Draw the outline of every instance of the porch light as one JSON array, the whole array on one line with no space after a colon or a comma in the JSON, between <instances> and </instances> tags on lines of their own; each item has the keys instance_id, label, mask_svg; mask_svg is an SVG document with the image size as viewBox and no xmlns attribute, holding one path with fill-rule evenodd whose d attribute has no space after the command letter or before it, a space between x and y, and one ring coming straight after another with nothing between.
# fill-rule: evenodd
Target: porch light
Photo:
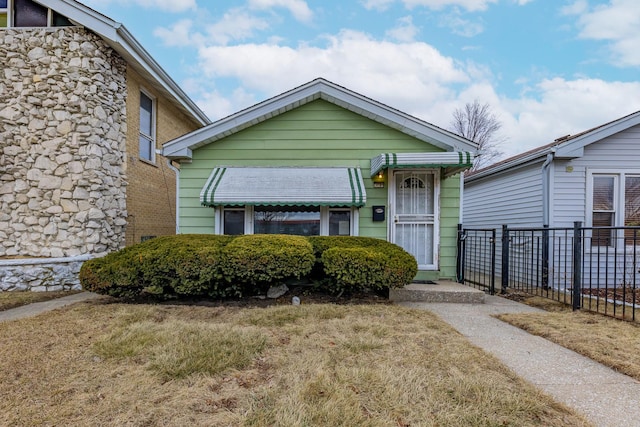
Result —
<instances>
[{"instance_id":1,"label":"porch light","mask_svg":"<svg viewBox=\"0 0 640 427\"><path fill-rule=\"evenodd\" d=\"M375 183L383 183L384 181L384 174L383 170L381 170L378 172L373 176L372 177L372 181Z\"/></svg>"}]
</instances>

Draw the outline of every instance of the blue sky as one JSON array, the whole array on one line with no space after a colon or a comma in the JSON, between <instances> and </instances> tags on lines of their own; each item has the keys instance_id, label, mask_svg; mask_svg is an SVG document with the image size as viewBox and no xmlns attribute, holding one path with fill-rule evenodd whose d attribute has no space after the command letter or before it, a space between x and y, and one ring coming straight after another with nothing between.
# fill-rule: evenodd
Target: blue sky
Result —
<instances>
[{"instance_id":1,"label":"blue sky","mask_svg":"<svg viewBox=\"0 0 640 427\"><path fill-rule=\"evenodd\" d=\"M579 132L640 110L640 2L635 0L241 0L84 0L85 4L124 24L213 121L221 118L320 76L444 128L449 128L453 111L476 99L489 104L502 124L501 136L505 141L500 149L508 156L542 145L558 137Z\"/></svg>"}]
</instances>

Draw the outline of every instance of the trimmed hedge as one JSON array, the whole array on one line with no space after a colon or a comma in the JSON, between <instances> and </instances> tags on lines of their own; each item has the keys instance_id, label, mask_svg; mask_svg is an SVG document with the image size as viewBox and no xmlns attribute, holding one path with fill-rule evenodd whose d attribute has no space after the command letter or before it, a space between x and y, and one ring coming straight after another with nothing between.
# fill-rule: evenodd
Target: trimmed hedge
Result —
<instances>
[{"instance_id":1,"label":"trimmed hedge","mask_svg":"<svg viewBox=\"0 0 640 427\"><path fill-rule=\"evenodd\" d=\"M330 279L329 290L335 293L351 292L368 288L375 290L403 287L411 282L417 273L417 263L414 257L399 246L380 239L361 237L337 236L315 236L308 238L314 248L317 261L316 275L320 268L325 276Z\"/></svg>"},{"instance_id":2,"label":"trimmed hedge","mask_svg":"<svg viewBox=\"0 0 640 427\"><path fill-rule=\"evenodd\" d=\"M225 247L222 266L222 270L229 281L241 283L243 287L252 293L265 290L272 284L295 278L305 277L310 273L315 261L312 247L305 237L290 235L274 235L246 235L237 237L234 241Z\"/></svg>"},{"instance_id":3,"label":"trimmed hedge","mask_svg":"<svg viewBox=\"0 0 640 427\"><path fill-rule=\"evenodd\" d=\"M416 260L400 247L380 239L358 237L328 236L256 235L232 236L210 235L177 235L156 238L83 263L80 273L80 280L83 288L97 293L131 299L146 293L163 298L187 296L206 296L217 299L264 293L270 285L293 279L310 279L316 282L318 287L332 293L348 293L368 288L376 290L403 286L411 282L417 272Z\"/></svg>"},{"instance_id":4,"label":"trimmed hedge","mask_svg":"<svg viewBox=\"0 0 640 427\"><path fill-rule=\"evenodd\" d=\"M216 298L222 298L238 295L241 291L225 280L220 268L223 248L233 240L235 236L205 235L175 235L155 238L143 243L137 244L109 254L104 257L90 260L84 263L80 271L80 279L83 289L117 297L134 298L144 293L167 297L176 296L199 296L206 295Z\"/></svg>"}]
</instances>

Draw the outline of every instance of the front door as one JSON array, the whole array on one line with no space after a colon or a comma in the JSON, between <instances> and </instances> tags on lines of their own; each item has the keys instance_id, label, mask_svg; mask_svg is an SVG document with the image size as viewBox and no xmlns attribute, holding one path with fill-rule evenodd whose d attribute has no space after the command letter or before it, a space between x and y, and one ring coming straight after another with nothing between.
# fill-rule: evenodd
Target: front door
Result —
<instances>
[{"instance_id":1,"label":"front door","mask_svg":"<svg viewBox=\"0 0 640 427\"><path fill-rule=\"evenodd\" d=\"M425 270L432 269L437 269L437 245L438 237L437 216L438 208L437 204L438 198L438 175L434 171L424 170L416 171L398 170L393 172L393 184L390 199L396 203L391 206L393 220L390 226L391 241L400 246L416 258L419 269Z\"/></svg>"}]
</instances>

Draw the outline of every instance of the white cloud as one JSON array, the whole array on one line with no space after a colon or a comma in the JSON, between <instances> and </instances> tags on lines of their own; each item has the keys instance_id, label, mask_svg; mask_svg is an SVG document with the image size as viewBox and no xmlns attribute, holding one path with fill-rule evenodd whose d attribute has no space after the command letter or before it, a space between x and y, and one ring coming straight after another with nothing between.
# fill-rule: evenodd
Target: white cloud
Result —
<instances>
[{"instance_id":1,"label":"white cloud","mask_svg":"<svg viewBox=\"0 0 640 427\"><path fill-rule=\"evenodd\" d=\"M184 19L177 22L169 28L159 27L153 30L153 35L161 39L166 46L186 46L192 44L194 41L194 35L191 35L192 21L188 19Z\"/></svg>"},{"instance_id":2,"label":"white cloud","mask_svg":"<svg viewBox=\"0 0 640 427\"><path fill-rule=\"evenodd\" d=\"M581 29L579 36L585 39L609 41L613 62L621 66L640 66L640 31L640 9L636 0L611 0L608 4L596 6L588 11L583 11L578 20L578 25ZM579 12L580 3L576 8Z\"/></svg>"},{"instance_id":3,"label":"white cloud","mask_svg":"<svg viewBox=\"0 0 640 427\"><path fill-rule=\"evenodd\" d=\"M266 9L270 9L278 7L287 9L294 17L297 21L308 23L313 19L313 13L307 4L305 0L249 0L249 7L262 10Z\"/></svg>"},{"instance_id":4,"label":"white cloud","mask_svg":"<svg viewBox=\"0 0 640 427\"><path fill-rule=\"evenodd\" d=\"M579 15L586 12L588 9L588 4L587 0L576 0L575 2L567 5L560 9L562 15Z\"/></svg>"},{"instance_id":5,"label":"white cloud","mask_svg":"<svg viewBox=\"0 0 640 427\"><path fill-rule=\"evenodd\" d=\"M396 1L394 0L362 0L361 3L367 10L373 10L384 11L388 9L390 5L394 3Z\"/></svg>"},{"instance_id":6,"label":"white cloud","mask_svg":"<svg viewBox=\"0 0 640 427\"><path fill-rule=\"evenodd\" d=\"M490 4L497 3L499 0L401 0L407 8L413 8L419 6L427 7L431 9L438 10L448 7L454 6L460 7L469 11L483 11L487 9Z\"/></svg>"},{"instance_id":7,"label":"white cloud","mask_svg":"<svg viewBox=\"0 0 640 427\"><path fill-rule=\"evenodd\" d=\"M412 16L406 16L398 19L398 25L394 28L387 31L386 34L389 37L397 41L402 42L409 42L414 41L419 32L419 28L413 24Z\"/></svg>"},{"instance_id":8,"label":"white cloud","mask_svg":"<svg viewBox=\"0 0 640 427\"><path fill-rule=\"evenodd\" d=\"M449 28L453 33L465 37L473 37L483 32L484 31L484 27L481 21L474 22L470 20L462 18L458 10L455 10L453 13L445 14L440 17L439 22L440 26Z\"/></svg>"},{"instance_id":9,"label":"white cloud","mask_svg":"<svg viewBox=\"0 0 640 427\"><path fill-rule=\"evenodd\" d=\"M327 36L327 44L323 47L301 45L295 48L268 44L248 44L233 46L209 46L200 50L201 67L209 78L234 78L238 80L238 86L252 92L261 92L265 98L285 91L318 77L323 77L392 106L412 111L445 98L450 98L454 92L448 86L469 82L469 77L464 68L429 45L421 42L397 43L376 40L365 34L354 31L344 31L334 36ZM248 105L232 105L233 110L238 110Z\"/></svg>"},{"instance_id":10,"label":"white cloud","mask_svg":"<svg viewBox=\"0 0 640 427\"><path fill-rule=\"evenodd\" d=\"M97 7L101 6L105 7L111 4L119 4L131 6L132 5L138 5L146 8L153 9L154 8L169 12L182 12L190 10L195 10L197 7L196 0L85 0L84 2L90 7Z\"/></svg>"},{"instance_id":11,"label":"white cloud","mask_svg":"<svg viewBox=\"0 0 640 427\"><path fill-rule=\"evenodd\" d=\"M226 44L231 41L248 39L255 35L255 31L264 30L270 27L268 22L263 19L251 15L244 10L239 8L232 9L225 13L219 21L207 27L207 31L210 41L220 44Z\"/></svg>"},{"instance_id":12,"label":"white cloud","mask_svg":"<svg viewBox=\"0 0 640 427\"><path fill-rule=\"evenodd\" d=\"M503 129L510 136L511 145L507 148L510 155L549 143L561 136L581 132L636 111L640 109L640 83L610 82L598 79L581 79L569 80L556 78L541 80L527 96L519 99L501 101L501 108L510 113Z\"/></svg>"}]
</instances>

